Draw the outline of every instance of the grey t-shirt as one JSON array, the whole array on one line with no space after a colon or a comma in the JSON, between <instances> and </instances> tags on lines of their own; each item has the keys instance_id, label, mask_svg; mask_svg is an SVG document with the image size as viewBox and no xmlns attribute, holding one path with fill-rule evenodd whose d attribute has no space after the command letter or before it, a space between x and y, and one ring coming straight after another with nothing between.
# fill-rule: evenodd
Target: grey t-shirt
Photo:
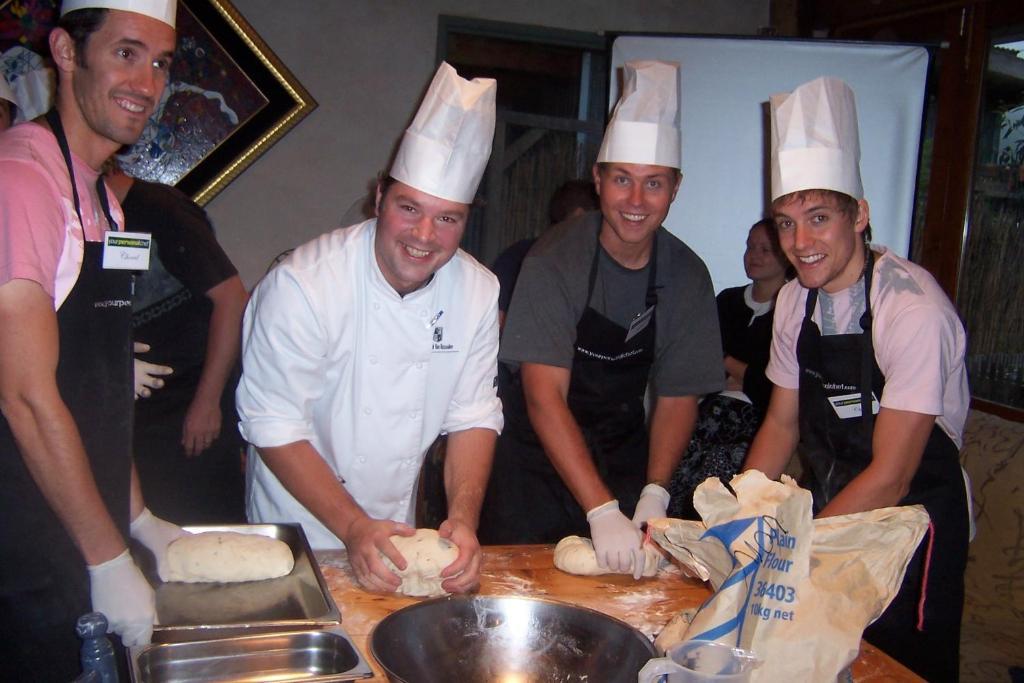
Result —
<instances>
[{"instance_id":1,"label":"grey t-shirt","mask_svg":"<svg viewBox=\"0 0 1024 683\"><path fill-rule=\"evenodd\" d=\"M587 305L588 280L592 258L598 246L601 212L592 212L546 231L527 255L510 306L498 358L514 368L525 361L571 369L576 338L576 326ZM657 234L658 242L656 332L655 358L651 374L654 395L671 396L700 395L723 389L724 379L720 336L712 283L704 263L691 249L662 227ZM605 254L600 263L590 307L626 328L635 315L644 311L649 266L638 270L627 270Z\"/></svg>"}]
</instances>

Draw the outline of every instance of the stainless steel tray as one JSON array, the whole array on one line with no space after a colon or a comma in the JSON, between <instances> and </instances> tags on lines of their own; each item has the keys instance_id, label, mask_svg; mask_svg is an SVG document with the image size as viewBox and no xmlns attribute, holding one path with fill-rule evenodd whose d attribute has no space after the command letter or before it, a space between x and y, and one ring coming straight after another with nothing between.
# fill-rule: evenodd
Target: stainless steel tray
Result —
<instances>
[{"instance_id":1,"label":"stainless steel tray","mask_svg":"<svg viewBox=\"0 0 1024 683\"><path fill-rule=\"evenodd\" d=\"M370 678L372 671L340 626L323 629L254 635L231 638L182 643L156 644L131 648L130 655L132 680L136 683L190 682L247 683L259 681L322 683Z\"/></svg>"},{"instance_id":2,"label":"stainless steel tray","mask_svg":"<svg viewBox=\"0 0 1024 683\"><path fill-rule=\"evenodd\" d=\"M139 559L155 590L159 625L154 628L153 643L173 643L272 632L319 628L341 623L341 615L334 602L300 525L282 524L260 524L256 525L195 526L185 527L190 532L225 531L263 535L283 541L291 548L296 563L290 575L271 580L234 583L164 583L159 580L149 553Z\"/></svg>"}]
</instances>

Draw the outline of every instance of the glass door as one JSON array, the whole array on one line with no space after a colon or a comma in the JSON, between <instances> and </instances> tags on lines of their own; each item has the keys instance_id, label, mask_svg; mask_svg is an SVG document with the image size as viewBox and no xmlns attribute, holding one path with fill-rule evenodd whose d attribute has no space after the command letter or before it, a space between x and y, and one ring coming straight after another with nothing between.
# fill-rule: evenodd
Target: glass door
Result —
<instances>
[{"instance_id":1,"label":"glass door","mask_svg":"<svg viewBox=\"0 0 1024 683\"><path fill-rule=\"evenodd\" d=\"M957 303L968 331L968 369L973 398L1012 408L1024 408L1024 236L1024 25L993 31L984 78L969 215L958 282Z\"/></svg>"}]
</instances>

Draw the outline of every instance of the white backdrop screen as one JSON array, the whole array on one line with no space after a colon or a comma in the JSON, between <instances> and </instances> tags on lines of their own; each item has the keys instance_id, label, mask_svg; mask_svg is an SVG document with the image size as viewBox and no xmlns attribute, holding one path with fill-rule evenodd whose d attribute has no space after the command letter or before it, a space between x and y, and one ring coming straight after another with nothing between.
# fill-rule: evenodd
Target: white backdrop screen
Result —
<instances>
[{"instance_id":1,"label":"white backdrop screen","mask_svg":"<svg viewBox=\"0 0 1024 683\"><path fill-rule=\"evenodd\" d=\"M765 215L768 200L767 101L771 94L786 92L818 76L835 76L847 82L855 93L861 143L861 170L866 197L870 205L873 241L906 256L909 246L928 59L927 50L920 46L730 38L622 36L613 43L610 107L617 101L621 65L629 60L654 59L679 62L681 74L680 106L683 183L664 225L705 259L717 290L747 282L741 263L748 227Z\"/></svg>"}]
</instances>

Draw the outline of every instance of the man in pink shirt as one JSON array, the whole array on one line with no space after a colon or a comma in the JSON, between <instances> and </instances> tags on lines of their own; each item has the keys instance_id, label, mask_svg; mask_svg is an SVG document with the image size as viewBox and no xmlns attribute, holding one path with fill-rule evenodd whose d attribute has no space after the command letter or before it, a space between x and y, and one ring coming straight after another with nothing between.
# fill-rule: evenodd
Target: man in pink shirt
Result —
<instances>
[{"instance_id":1,"label":"man in pink shirt","mask_svg":"<svg viewBox=\"0 0 1024 683\"><path fill-rule=\"evenodd\" d=\"M958 460L969 397L964 366L965 334L954 307L927 271L885 249L867 244L869 210L859 173L859 144L853 93L843 81L823 77L772 99L772 211L780 243L799 276L782 288L777 298L768 378L775 384L766 417L751 447L744 469L758 469L773 479L780 476L795 448L800 454L805 473L801 484L812 490L816 515L832 516L898 505L922 504L931 516L933 536L921 544L907 569L901 591L880 618L866 631L864 637L930 681L956 681L969 519L966 491Z\"/></svg>"},{"instance_id":2,"label":"man in pink shirt","mask_svg":"<svg viewBox=\"0 0 1024 683\"><path fill-rule=\"evenodd\" d=\"M168 542L182 532L146 511L131 465L131 415L132 403L130 313L131 271L109 268L103 257L113 254L103 235L123 225L122 212L99 178L100 165L120 147L136 141L162 93L175 46L174 0L64 0L60 23L48 37L59 80L55 109L39 120L10 128L0 136L0 450L0 545L0 642L5 642L4 673L10 680L67 681L79 675L76 617L92 609L104 612L112 630L127 646L149 642L155 615L154 593L126 550L128 534L152 549L159 562Z\"/></svg>"}]
</instances>

